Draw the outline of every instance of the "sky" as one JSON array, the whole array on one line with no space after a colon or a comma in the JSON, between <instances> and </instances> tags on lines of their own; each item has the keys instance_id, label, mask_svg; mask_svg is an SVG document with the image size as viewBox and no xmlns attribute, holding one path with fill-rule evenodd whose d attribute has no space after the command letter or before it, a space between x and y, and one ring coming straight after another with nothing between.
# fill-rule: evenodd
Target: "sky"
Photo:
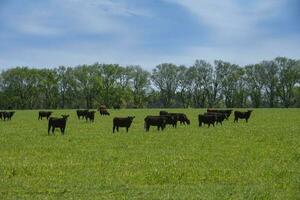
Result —
<instances>
[{"instance_id":1,"label":"sky","mask_svg":"<svg viewBox=\"0 0 300 200\"><path fill-rule=\"evenodd\" d=\"M281 55L300 60L300 0L294 0L156 0L4 0L0 0L0 70L18 66L42 67L75 66L82 64L105 63L119 64L123 66L130 65L140 65L145 69L151 70L158 64L167 62L182 65L192 66L196 59L202 59L212 62L219 59L241 65L257 63L263 60L269 60Z\"/></svg>"}]
</instances>

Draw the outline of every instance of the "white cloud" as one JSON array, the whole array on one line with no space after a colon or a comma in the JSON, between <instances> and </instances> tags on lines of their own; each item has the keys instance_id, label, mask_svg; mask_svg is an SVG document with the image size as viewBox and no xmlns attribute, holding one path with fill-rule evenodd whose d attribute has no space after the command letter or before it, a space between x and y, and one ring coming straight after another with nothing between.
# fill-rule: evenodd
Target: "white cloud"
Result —
<instances>
[{"instance_id":1,"label":"white cloud","mask_svg":"<svg viewBox=\"0 0 300 200\"><path fill-rule=\"evenodd\" d=\"M210 28L213 39L215 39L219 41L231 39L237 40L240 39L246 39L257 35L262 31L261 26L259 29L257 26L260 21L268 19L275 16L278 12L280 7L284 1L282 0L255 0L247 2L245 6L243 3L245 1L230 0L226 0L222 1L218 0L164 0L170 2L175 3L182 6L192 13L199 21L200 24L203 24Z\"/></svg>"}]
</instances>

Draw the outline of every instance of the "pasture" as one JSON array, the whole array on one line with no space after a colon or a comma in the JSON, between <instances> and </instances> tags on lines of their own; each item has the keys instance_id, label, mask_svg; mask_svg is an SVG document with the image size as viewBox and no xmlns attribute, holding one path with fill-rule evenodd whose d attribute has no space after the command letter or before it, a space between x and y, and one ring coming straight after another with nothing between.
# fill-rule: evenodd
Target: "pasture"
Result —
<instances>
[{"instance_id":1,"label":"pasture","mask_svg":"<svg viewBox=\"0 0 300 200\"><path fill-rule=\"evenodd\" d=\"M158 131L152 126L147 134L143 128L145 115L158 115L159 109L129 109L114 110L110 109L111 116L101 116L97 111L94 123L78 120L75 110L54 110L53 116L64 114L70 114L64 136L57 130L54 136L48 136L47 132L48 120L38 120L38 111L17 111L11 121L6 122L0 121L0 199L300 199L300 109L254 109L248 123L242 120L238 123L233 123L233 113L228 121L224 121L223 126L209 127L198 127L197 116L205 110L195 109L164 109L173 112L185 112L191 121L191 126L178 125L176 129L168 126L164 131ZM116 116L127 116L134 114L135 118L128 132L122 127L118 133L112 133L112 118Z\"/></svg>"}]
</instances>

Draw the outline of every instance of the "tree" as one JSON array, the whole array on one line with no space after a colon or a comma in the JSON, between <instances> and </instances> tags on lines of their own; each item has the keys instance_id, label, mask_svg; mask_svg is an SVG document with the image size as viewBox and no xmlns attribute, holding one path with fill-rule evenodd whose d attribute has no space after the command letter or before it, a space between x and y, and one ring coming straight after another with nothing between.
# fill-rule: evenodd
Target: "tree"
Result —
<instances>
[{"instance_id":1,"label":"tree","mask_svg":"<svg viewBox=\"0 0 300 200\"><path fill-rule=\"evenodd\" d=\"M176 91L178 87L178 75L179 70L177 66L173 64L169 63L164 63L159 65L154 69L153 70L152 77L151 77L154 84L160 91L163 102L164 107L169 107L172 105L172 101Z\"/></svg>"},{"instance_id":2,"label":"tree","mask_svg":"<svg viewBox=\"0 0 300 200\"><path fill-rule=\"evenodd\" d=\"M300 78L300 64L296 60L290 59L283 57L278 57L275 59L275 63L278 67L279 72L278 77L278 94L284 107L289 107L295 103L294 95L294 91L293 90L295 86L296 83L299 82Z\"/></svg>"},{"instance_id":3,"label":"tree","mask_svg":"<svg viewBox=\"0 0 300 200\"><path fill-rule=\"evenodd\" d=\"M275 106L276 106L276 102L278 83L278 67L274 61L263 61L261 64L264 70L263 71L263 78L264 76L263 82L263 86L267 103L268 103L268 106L272 108Z\"/></svg>"},{"instance_id":4,"label":"tree","mask_svg":"<svg viewBox=\"0 0 300 200\"><path fill-rule=\"evenodd\" d=\"M133 99L134 106L135 105L141 108L144 107L146 99L146 93L150 86L150 74L149 72L144 70L139 66L129 66L131 69L132 87Z\"/></svg>"}]
</instances>

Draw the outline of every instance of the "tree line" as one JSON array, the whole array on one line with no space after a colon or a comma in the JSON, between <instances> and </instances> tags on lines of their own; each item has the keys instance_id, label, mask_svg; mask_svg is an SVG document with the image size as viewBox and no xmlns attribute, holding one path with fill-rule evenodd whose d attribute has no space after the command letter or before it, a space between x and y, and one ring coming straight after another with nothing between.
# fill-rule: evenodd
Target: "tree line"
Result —
<instances>
[{"instance_id":1,"label":"tree line","mask_svg":"<svg viewBox=\"0 0 300 200\"><path fill-rule=\"evenodd\" d=\"M189 67L182 65L178 66L171 63L163 63L157 66L150 72L139 66L128 66L124 67L117 64L105 64L81 65L74 67L59 66L53 69L43 68L17 67L1 71L0 77L0 109L32 109L81 108L95 108L102 104L111 107L118 105L129 108L181 107L185 108L190 107L202 108L209 107L252 107L256 108L263 107L300 107L300 60L291 59L283 57L278 57L272 60L264 61L254 65L241 66L220 60L217 60L212 64L204 60L196 60L194 64Z\"/></svg>"}]
</instances>

